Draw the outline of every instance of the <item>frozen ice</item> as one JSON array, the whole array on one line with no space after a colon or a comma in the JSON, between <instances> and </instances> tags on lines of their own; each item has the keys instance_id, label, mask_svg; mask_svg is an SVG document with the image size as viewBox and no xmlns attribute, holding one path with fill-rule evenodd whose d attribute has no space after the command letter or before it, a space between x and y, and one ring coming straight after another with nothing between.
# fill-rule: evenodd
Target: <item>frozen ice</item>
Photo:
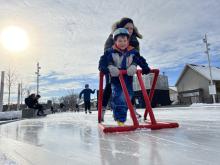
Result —
<instances>
[{"instance_id":1,"label":"frozen ice","mask_svg":"<svg viewBox=\"0 0 220 165\"><path fill-rule=\"evenodd\" d=\"M49 115L43 118L28 119L2 125L0 125L0 153L18 164L27 165L31 164L42 165L52 164L55 165L73 164L85 165L89 164L100 165L115 165L119 164L132 165L187 165L219 165L220 159L220 106L205 107L207 106L202 106L188 107L162 108L154 109L155 116L158 121L164 121L179 122L180 128L155 130L145 129L137 130L133 132L105 134L99 129L97 121L97 112L93 111L93 113L85 115L83 112L77 113L60 113ZM105 117L106 124L114 124L111 111L108 111ZM137 110L143 114L144 110ZM131 123L129 118L127 124ZM0 159L5 159L1 155Z\"/></svg>"}]
</instances>

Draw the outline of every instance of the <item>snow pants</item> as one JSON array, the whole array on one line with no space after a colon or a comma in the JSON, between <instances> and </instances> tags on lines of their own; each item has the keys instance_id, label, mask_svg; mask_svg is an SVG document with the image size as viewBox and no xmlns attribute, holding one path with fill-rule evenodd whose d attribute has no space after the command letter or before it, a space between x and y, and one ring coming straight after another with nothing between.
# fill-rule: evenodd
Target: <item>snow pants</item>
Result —
<instances>
[{"instance_id":1,"label":"snow pants","mask_svg":"<svg viewBox=\"0 0 220 165\"><path fill-rule=\"evenodd\" d=\"M113 83L111 84L112 92L112 101L111 105L113 110L113 114L116 121L125 122L127 118L127 112L128 108L126 100L120 83ZM125 78L125 83L130 97L130 101L133 96L133 86L132 81L126 81L126 79Z\"/></svg>"}]
</instances>

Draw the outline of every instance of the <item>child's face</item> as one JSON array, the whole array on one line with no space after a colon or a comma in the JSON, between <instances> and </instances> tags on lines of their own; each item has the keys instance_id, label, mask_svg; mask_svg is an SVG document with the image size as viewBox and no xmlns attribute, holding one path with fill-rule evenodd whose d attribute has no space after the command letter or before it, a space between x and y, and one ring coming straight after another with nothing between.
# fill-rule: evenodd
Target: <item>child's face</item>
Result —
<instances>
[{"instance_id":1,"label":"child's face","mask_svg":"<svg viewBox=\"0 0 220 165\"><path fill-rule=\"evenodd\" d=\"M125 50L128 46L128 37L126 36L118 36L116 41L115 42L118 48L122 50Z\"/></svg>"}]
</instances>

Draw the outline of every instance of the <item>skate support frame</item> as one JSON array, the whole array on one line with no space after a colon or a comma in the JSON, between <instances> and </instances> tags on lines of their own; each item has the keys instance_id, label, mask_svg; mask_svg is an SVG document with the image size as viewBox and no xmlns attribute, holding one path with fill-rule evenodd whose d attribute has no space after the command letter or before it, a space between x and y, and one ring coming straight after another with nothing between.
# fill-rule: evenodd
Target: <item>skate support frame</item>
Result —
<instances>
[{"instance_id":1,"label":"skate support frame","mask_svg":"<svg viewBox=\"0 0 220 165\"><path fill-rule=\"evenodd\" d=\"M144 121L146 121L142 124L139 123L135 114L134 109L129 96L123 77L124 74L127 74L126 70L120 71L119 78L127 104L133 123L133 125L117 126L108 126L101 123L102 109L103 88L103 79L104 75L101 71L100 73L99 86L98 107L98 120L99 126L103 131L105 133L124 132L129 131L133 131L137 129L148 128L152 130L167 128L175 128L179 126L179 124L178 123L158 122L156 120L151 106L151 102L153 97L155 88L159 73L159 69L152 69L150 73L154 73L154 77L149 96L148 95L146 91L142 77L142 70L137 70L136 74L141 88L145 103L146 106L144 116ZM150 121L147 121L147 116L149 112Z\"/></svg>"}]
</instances>

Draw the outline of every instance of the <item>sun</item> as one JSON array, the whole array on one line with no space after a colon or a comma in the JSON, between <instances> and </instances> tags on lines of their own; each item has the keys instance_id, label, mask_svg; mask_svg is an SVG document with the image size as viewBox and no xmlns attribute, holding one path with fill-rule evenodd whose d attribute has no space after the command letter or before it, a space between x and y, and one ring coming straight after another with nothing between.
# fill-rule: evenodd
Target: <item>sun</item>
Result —
<instances>
[{"instance_id":1,"label":"sun","mask_svg":"<svg viewBox=\"0 0 220 165\"><path fill-rule=\"evenodd\" d=\"M0 37L0 41L4 47L8 50L12 52L20 52L26 50L29 44L29 39L27 34L25 30L19 27L15 26L9 26L2 30Z\"/></svg>"}]
</instances>

